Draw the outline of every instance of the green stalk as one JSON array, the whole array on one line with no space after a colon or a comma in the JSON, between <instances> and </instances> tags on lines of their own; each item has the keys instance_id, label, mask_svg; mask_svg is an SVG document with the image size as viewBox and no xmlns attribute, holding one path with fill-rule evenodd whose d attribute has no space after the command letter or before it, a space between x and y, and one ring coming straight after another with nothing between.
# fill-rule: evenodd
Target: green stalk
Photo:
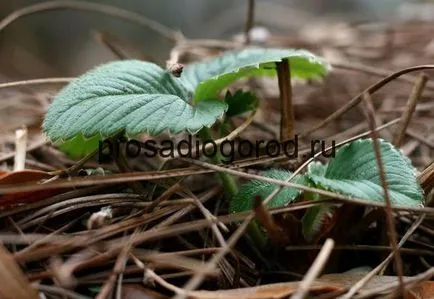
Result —
<instances>
[{"instance_id":1,"label":"green stalk","mask_svg":"<svg viewBox=\"0 0 434 299\"><path fill-rule=\"evenodd\" d=\"M230 197L233 197L238 191L238 187L236 182L233 176L227 173L223 173L219 172L218 175ZM204 127L199 133L201 140L202 138L202 142L204 142L208 140L214 140L211 133L211 129L209 128ZM217 154L213 157L213 161L218 164L222 163L223 158L220 152L217 149Z\"/></svg>"},{"instance_id":2,"label":"green stalk","mask_svg":"<svg viewBox=\"0 0 434 299\"><path fill-rule=\"evenodd\" d=\"M264 236L264 234L261 230L257 222L254 219L249 225L247 229L248 235L252 241L258 249L262 249L266 246L267 242ZM238 192L238 187L236 182L233 176L227 173L220 172L218 175L230 197L231 198L235 196ZM210 129L205 127L198 133L203 143L207 140L214 140ZM218 150L216 154L213 158L214 162L218 164L222 162L223 158Z\"/></svg>"}]
</instances>

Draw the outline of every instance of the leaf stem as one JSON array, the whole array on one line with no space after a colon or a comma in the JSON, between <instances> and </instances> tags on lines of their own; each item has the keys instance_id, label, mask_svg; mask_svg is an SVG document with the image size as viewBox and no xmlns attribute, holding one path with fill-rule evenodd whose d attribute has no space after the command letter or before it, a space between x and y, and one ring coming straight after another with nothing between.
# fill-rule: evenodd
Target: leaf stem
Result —
<instances>
[{"instance_id":1,"label":"leaf stem","mask_svg":"<svg viewBox=\"0 0 434 299\"><path fill-rule=\"evenodd\" d=\"M245 36L244 44L247 45L249 45L251 41L250 36L250 32L254 25L255 7L255 0L247 0L247 17L246 19L244 32Z\"/></svg>"},{"instance_id":2,"label":"leaf stem","mask_svg":"<svg viewBox=\"0 0 434 299\"><path fill-rule=\"evenodd\" d=\"M264 248L267 242L262 231L260 229L257 223L254 221L249 223L248 228L248 234L253 243L260 249ZM230 174L222 172L219 172L218 175L223 184L224 188L232 199L238 192L238 187L234 177ZM203 143L209 140L213 140L212 134L210 128L205 127L198 133ZM213 157L213 159L216 164L220 164L222 161L222 156L218 150Z\"/></svg>"},{"instance_id":3,"label":"leaf stem","mask_svg":"<svg viewBox=\"0 0 434 299\"><path fill-rule=\"evenodd\" d=\"M225 189L232 198L238 191L238 187L236 182L233 176L227 173L224 173L220 172L218 174L223 184ZM210 128L205 127L200 131L199 135L203 142L209 141L213 141L214 140L212 136ZM222 159L221 153L217 150L216 154L213 157L214 162L218 164L222 163L223 157Z\"/></svg>"},{"instance_id":4,"label":"leaf stem","mask_svg":"<svg viewBox=\"0 0 434 299\"><path fill-rule=\"evenodd\" d=\"M294 123L295 125L292 98L292 90L290 68L289 62L286 58L280 62L276 62L277 70L278 82L280 94L281 112L281 119L280 136L281 142L291 139L294 135Z\"/></svg>"}]
</instances>

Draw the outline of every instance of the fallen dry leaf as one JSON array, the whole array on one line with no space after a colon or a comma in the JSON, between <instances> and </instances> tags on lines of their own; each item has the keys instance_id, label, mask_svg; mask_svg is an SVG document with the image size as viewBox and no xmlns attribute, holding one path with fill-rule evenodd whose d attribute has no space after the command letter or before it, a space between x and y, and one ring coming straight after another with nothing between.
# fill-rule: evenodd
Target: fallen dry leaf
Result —
<instances>
[{"instance_id":1,"label":"fallen dry leaf","mask_svg":"<svg viewBox=\"0 0 434 299\"><path fill-rule=\"evenodd\" d=\"M0 298L5 299L20 299L24 298L29 299L39 299L38 291L32 288L29 281L15 261L9 252L0 244Z\"/></svg>"},{"instance_id":2,"label":"fallen dry leaf","mask_svg":"<svg viewBox=\"0 0 434 299\"><path fill-rule=\"evenodd\" d=\"M0 172L0 185L7 185L23 183L36 183L42 180L51 178L53 176L48 173L43 171L33 170L22 170L24 171L8 172ZM46 190L30 192L23 192L7 194L0 195L0 208L6 208L17 204L24 203L28 203L37 201L59 193L59 190L53 189L55 190Z\"/></svg>"}]
</instances>

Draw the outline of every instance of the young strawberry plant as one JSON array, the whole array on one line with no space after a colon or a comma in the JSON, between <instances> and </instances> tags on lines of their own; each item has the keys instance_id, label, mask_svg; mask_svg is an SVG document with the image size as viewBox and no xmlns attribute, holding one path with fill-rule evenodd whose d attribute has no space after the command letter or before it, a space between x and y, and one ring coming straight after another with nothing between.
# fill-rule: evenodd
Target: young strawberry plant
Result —
<instances>
[{"instance_id":1,"label":"young strawberry plant","mask_svg":"<svg viewBox=\"0 0 434 299\"><path fill-rule=\"evenodd\" d=\"M154 63L134 60L113 62L100 66L78 78L62 90L55 98L46 115L43 125L43 129L53 141L69 140L78 136L89 138L96 136L109 137L123 131L127 136L132 137L145 133L156 136L165 131L176 134L185 131L195 133L204 127L211 127L228 109L228 105L219 98L219 92L237 80L245 77L264 76L276 76L275 62L285 59L290 61L292 77L307 79L320 77L326 74L329 65L318 57L304 50L266 49L247 49L239 51L232 51L204 62L194 63L186 66L180 78L175 77Z\"/></svg>"},{"instance_id":2,"label":"young strawberry plant","mask_svg":"<svg viewBox=\"0 0 434 299\"><path fill-rule=\"evenodd\" d=\"M329 65L322 59L305 50L251 48L237 51L230 51L212 59L187 65L179 78L153 63L135 60L117 61L100 66L78 78L63 89L55 98L46 115L43 125L44 130L52 141L62 143L65 150L77 156L96 148L97 140L123 134L128 137L134 137L145 133L156 136L166 132L174 134L185 132L195 133L199 131L204 139L212 138L209 128L228 111L230 115L241 113L254 107L251 93L236 93L232 96L227 96L226 100L220 99L220 92L239 79L248 77L276 75L276 63L286 59L290 62L292 77L306 79L322 77L328 71ZM227 191L232 194L236 194L236 185L232 179L226 175L222 175Z\"/></svg>"},{"instance_id":3,"label":"young strawberry plant","mask_svg":"<svg viewBox=\"0 0 434 299\"><path fill-rule=\"evenodd\" d=\"M325 166L318 161L310 164L307 171L304 175L296 175L291 182L334 192L363 200L384 203L384 192L381 182L371 139L361 139L341 147ZM423 191L418 182L415 169L404 155L390 143L380 140L380 150L387 179L387 184L392 205L406 207L423 206ZM250 181L242 186L231 202L230 208L231 212L239 212L252 209L254 195L259 194L265 199L277 186L259 181ZM308 209L303 219L303 232L306 239L311 240L319 230L322 218L329 210L327 203ZM267 206L271 208L282 207L296 200L302 192L292 188L283 188ZM265 176L286 181L291 175L289 171L273 169L265 173ZM307 193L304 197L313 200L323 198L316 194Z\"/></svg>"},{"instance_id":4,"label":"young strawberry plant","mask_svg":"<svg viewBox=\"0 0 434 299\"><path fill-rule=\"evenodd\" d=\"M55 98L46 115L43 125L44 130L53 142L63 142L62 149L78 156L95 149L98 141L121 133L128 137L134 137L145 133L154 136L167 132L174 134L183 132L200 133L203 139L212 139L210 129L225 113L228 118L256 108L258 101L254 94L240 91L220 97L221 92L237 80L247 77L276 75L276 63L288 58L291 68L291 76L304 79L318 78L326 74L329 67L325 61L307 51L286 49L246 49L227 52L220 56L208 60L187 65L179 78L153 63L134 60L113 62L100 66L78 78L61 91ZM361 199L383 202L383 193L371 140L367 139L354 142L341 148L328 164L312 163L305 174L296 176L291 182L352 196ZM403 206L422 205L423 195L416 178L415 170L407 159L389 143L381 141L381 150L392 203ZM227 175L220 175L227 191L231 196L230 209L233 213L252 209L253 198L257 195L265 198L275 189L274 185L257 181L247 182L239 191L233 178ZM308 210L303 219L303 233L309 241L318 230L322 215L328 211L328 205L321 205ZM301 194L300 190L285 187L267 206L272 207L282 207L293 201ZM265 176L283 180L292 174L284 170L272 169ZM317 194L305 194L305 198L318 199Z\"/></svg>"}]
</instances>

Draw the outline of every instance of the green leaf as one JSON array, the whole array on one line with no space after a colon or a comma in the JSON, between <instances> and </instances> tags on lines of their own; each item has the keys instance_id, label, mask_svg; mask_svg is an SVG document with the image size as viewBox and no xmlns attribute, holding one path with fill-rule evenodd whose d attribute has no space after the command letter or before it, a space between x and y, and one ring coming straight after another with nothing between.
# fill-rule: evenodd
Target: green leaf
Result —
<instances>
[{"instance_id":1,"label":"green leaf","mask_svg":"<svg viewBox=\"0 0 434 299\"><path fill-rule=\"evenodd\" d=\"M309 162L307 173L311 175L321 176L325 176L325 174L327 170L327 165L324 165L320 162L314 161L310 163Z\"/></svg>"},{"instance_id":2,"label":"green leaf","mask_svg":"<svg viewBox=\"0 0 434 299\"><path fill-rule=\"evenodd\" d=\"M259 100L253 93L249 92L245 92L241 90L236 90L235 94L231 94L228 90L224 99L228 107L226 114L227 117L231 117L242 114L246 112L254 110L258 105Z\"/></svg>"},{"instance_id":3,"label":"green leaf","mask_svg":"<svg viewBox=\"0 0 434 299\"><path fill-rule=\"evenodd\" d=\"M80 134L87 138L100 134L104 137L112 136L121 131L125 130L127 136L134 136L147 132L152 135L158 135L166 130L172 133L179 133L185 130L194 133L205 126L209 127L220 117L224 114L227 107L223 101L211 100L193 106L190 102L191 96L178 78L176 78L155 64L136 60L125 60L106 64L98 67L79 77L62 90L55 98L46 115L43 125L43 129L53 141L69 139Z\"/></svg>"},{"instance_id":4,"label":"green leaf","mask_svg":"<svg viewBox=\"0 0 434 299\"><path fill-rule=\"evenodd\" d=\"M322 175L315 172L311 172L307 174L308 178L312 181L315 187L359 198L377 202L384 202L384 192L381 183L373 146L372 139L361 139L344 146L337 151L336 156L329 161L326 171ZM419 206L423 205L423 192L418 182L415 169L411 164L408 158L402 155L400 151L391 144L380 139L380 151L386 175L388 188L392 204L399 206Z\"/></svg>"},{"instance_id":5,"label":"green leaf","mask_svg":"<svg viewBox=\"0 0 434 299\"><path fill-rule=\"evenodd\" d=\"M247 211L252 209L255 196L260 196L263 200L273 192L278 186L274 184L257 180L251 180L251 181L243 185L238 192L230 202L230 212L234 213L239 212ZM301 190L293 188L285 187L274 197L272 201L268 203L267 207L272 208L285 206L293 201L301 194ZM292 174L291 172L279 169L272 169L264 173L265 177L281 180L283 181L288 179ZM290 181L299 184L305 184L305 176L297 175Z\"/></svg>"},{"instance_id":6,"label":"green leaf","mask_svg":"<svg viewBox=\"0 0 434 299\"><path fill-rule=\"evenodd\" d=\"M97 149L101 138L98 134L90 138L85 138L80 134L69 140L59 145L59 149L70 157L74 159L80 158L85 156L91 153Z\"/></svg>"},{"instance_id":7,"label":"green leaf","mask_svg":"<svg viewBox=\"0 0 434 299\"><path fill-rule=\"evenodd\" d=\"M324 76L331 67L324 60L305 50L285 49L273 49L249 48L249 49L229 51L220 56L208 60L203 62L198 62L185 66L181 76L181 80L191 93L195 93L195 101L198 102L212 98L223 89L242 77L266 76L276 76L276 67L275 63L287 58L290 64L292 78L311 79Z\"/></svg>"}]
</instances>

